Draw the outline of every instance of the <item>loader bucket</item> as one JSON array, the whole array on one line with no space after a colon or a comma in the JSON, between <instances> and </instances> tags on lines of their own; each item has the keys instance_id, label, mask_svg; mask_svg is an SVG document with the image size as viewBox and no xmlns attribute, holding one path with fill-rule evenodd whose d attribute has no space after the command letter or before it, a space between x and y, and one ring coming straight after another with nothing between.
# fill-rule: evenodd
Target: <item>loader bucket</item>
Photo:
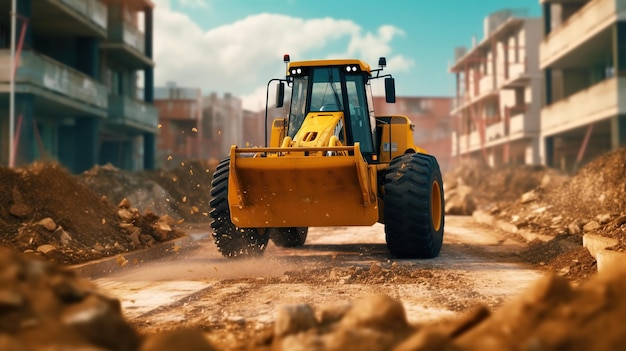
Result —
<instances>
[{"instance_id":1,"label":"loader bucket","mask_svg":"<svg viewBox=\"0 0 626 351\"><path fill-rule=\"evenodd\" d=\"M229 175L229 188L228 197L232 222L240 228L339 226L373 225L378 219L378 210L376 196L375 167L368 167L357 146L322 147L318 148L288 148L289 152L285 152L285 148L240 149L235 146L231 147ZM256 157L244 157L245 152L255 152ZM329 152L337 152L344 155L324 156Z\"/></svg>"}]
</instances>

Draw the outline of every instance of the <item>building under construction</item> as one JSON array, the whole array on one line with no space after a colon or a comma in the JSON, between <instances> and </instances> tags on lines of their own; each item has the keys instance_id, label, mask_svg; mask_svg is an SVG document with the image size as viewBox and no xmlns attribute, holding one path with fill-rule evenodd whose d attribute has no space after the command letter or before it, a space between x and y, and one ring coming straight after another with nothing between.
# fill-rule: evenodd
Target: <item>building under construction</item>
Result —
<instances>
[{"instance_id":1,"label":"building under construction","mask_svg":"<svg viewBox=\"0 0 626 351\"><path fill-rule=\"evenodd\" d=\"M158 117L157 110L153 105L154 67L152 56L153 3L149 0L18 0L13 13L11 0L0 0L0 164L20 166L38 160L57 160L73 172L81 172L97 164L109 163L121 168L131 170L154 167L156 134ZM10 125L15 133L9 134Z\"/></svg>"},{"instance_id":2,"label":"building under construction","mask_svg":"<svg viewBox=\"0 0 626 351\"><path fill-rule=\"evenodd\" d=\"M540 147L541 73L539 67L538 49L541 38L541 18L529 18L523 10L504 10L492 14L484 19L484 38L478 43L474 42L471 48L456 48L455 61L449 69L456 77L456 94L455 105L451 113L453 117L452 156L459 160L465 157L480 158L493 167L503 164L537 164L541 162Z\"/></svg>"},{"instance_id":3,"label":"building under construction","mask_svg":"<svg viewBox=\"0 0 626 351\"><path fill-rule=\"evenodd\" d=\"M450 70L457 78L457 100L453 113L456 133L453 137L453 156L460 158L466 156L483 158L492 166L500 164L541 164L571 172L598 156L626 145L626 81L624 77L626 69L626 0L541 0L542 18L528 18L522 11L506 10L492 14L485 19L485 38L470 49L458 48Z\"/></svg>"},{"instance_id":4,"label":"building under construction","mask_svg":"<svg viewBox=\"0 0 626 351\"><path fill-rule=\"evenodd\" d=\"M541 110L542 151L547 165L569 171L575 170L583 164L599 155L626 145L626 0L575 0L569 1L541 0L544 25L544 37L540 47L540 66L544 73L545 95L545 105Z\"/></svg>"}]
</instances>

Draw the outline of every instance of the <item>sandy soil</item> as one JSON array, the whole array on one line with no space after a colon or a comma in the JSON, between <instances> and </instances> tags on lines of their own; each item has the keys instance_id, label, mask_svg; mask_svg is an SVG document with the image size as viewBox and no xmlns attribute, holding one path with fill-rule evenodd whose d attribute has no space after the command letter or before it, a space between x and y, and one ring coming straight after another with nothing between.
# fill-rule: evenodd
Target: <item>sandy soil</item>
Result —
<instances>
[{"instance_id":1,"label":"sandy soil","mask_svg":"<svg viewBox=\"0 0 626 351\"><path fill-rule=\"evenodd\" d=\"M95 280L99 287L121 301L125 316L141 333L152 334L179 328L198 327L211 332L206 335L216 344L225 349L243 347L252 335L258 335L260 330L271 329L280 306L305 303L315 306L345 304L370 294L383 293L401 300L406 311L409 323L425 323L456 316L474 306L481 304L495 308L519 293L544 274L537 268L523 263L516 254L526 246L488 228L474 223L471 217L451 217L447 220L445 241L440 257L430 260L398 260L391 258L385 245L383 227L311 228L306 246L299 249L286 249L270 246L260 259L232 261L222 257L207 237L198 241L199 247L191 252L174 257L144 264L133 270Z\"/></svg>"}]
</instances>

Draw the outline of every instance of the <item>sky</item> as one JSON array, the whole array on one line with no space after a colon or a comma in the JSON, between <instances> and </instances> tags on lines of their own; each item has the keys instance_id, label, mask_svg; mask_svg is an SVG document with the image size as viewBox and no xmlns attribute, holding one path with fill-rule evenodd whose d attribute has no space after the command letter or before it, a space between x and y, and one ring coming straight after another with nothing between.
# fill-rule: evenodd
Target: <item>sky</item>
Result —
<instances>
[{"instance_id":1,"label":"sky","mask_svg":"<svg viewBox=\"0 0 626 351\"><path fill-rule=\"evenodd\" d=\"M283 78L285 69L282 56L289 53L292 61L335 58L354 58L364 60L376 69L379 56L387 57L386 73L391 73L396 80L396 95L401 96L454 96L454 76L447 70L454 58L454 48L461 46L471 47L473 37L478 41L483 39L483 20L491 13L506 9L519 9L527 11L528 16L541 17L540 0L260 0L152 0L154 4L154 42L155 84L158 88L171 81L180 87L201 88L204 95L230 93L240 98L245 109L256 111L264 110L267 82L273 78ZM374 85L374 94L383 89Z\"/></svg>"}]
</instances>

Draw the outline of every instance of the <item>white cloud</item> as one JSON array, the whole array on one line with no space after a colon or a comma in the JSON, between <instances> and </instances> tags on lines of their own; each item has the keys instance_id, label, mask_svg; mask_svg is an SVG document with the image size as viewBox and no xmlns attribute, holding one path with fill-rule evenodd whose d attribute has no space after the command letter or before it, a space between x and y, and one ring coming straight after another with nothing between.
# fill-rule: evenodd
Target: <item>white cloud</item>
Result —
<instances>
[{"instance_id":1,"label":"white cloud","mask_svg":"<svg viewBox=\"0 0 626 351\"><path fill-rule=\"evenodd\" d=\"M352 21L329 18L305 19L275 14L263 13L247 17L233 23L205 31L185 14L171 10L170 0L155 0L154 57L156 63L155 74L156 86L162 86L168 81L174 81L180 86L202 88L205 95L214 92L221 94L228 92L243 99L244 108L255 110L264 109L266 85L269 79L284 77L283 54L289 53L293 60L312 59L331 56L361 58L375 65L379 56L388 56L389 67L393 64L395 71L408 69L413 63L407 58L393 54L391 42L395 36L405 34L394 26L382 26L374 33L368 32ZM328 48L344 41L349 43L344 51L328 55Z\"/></svg>"}]
</instances>

